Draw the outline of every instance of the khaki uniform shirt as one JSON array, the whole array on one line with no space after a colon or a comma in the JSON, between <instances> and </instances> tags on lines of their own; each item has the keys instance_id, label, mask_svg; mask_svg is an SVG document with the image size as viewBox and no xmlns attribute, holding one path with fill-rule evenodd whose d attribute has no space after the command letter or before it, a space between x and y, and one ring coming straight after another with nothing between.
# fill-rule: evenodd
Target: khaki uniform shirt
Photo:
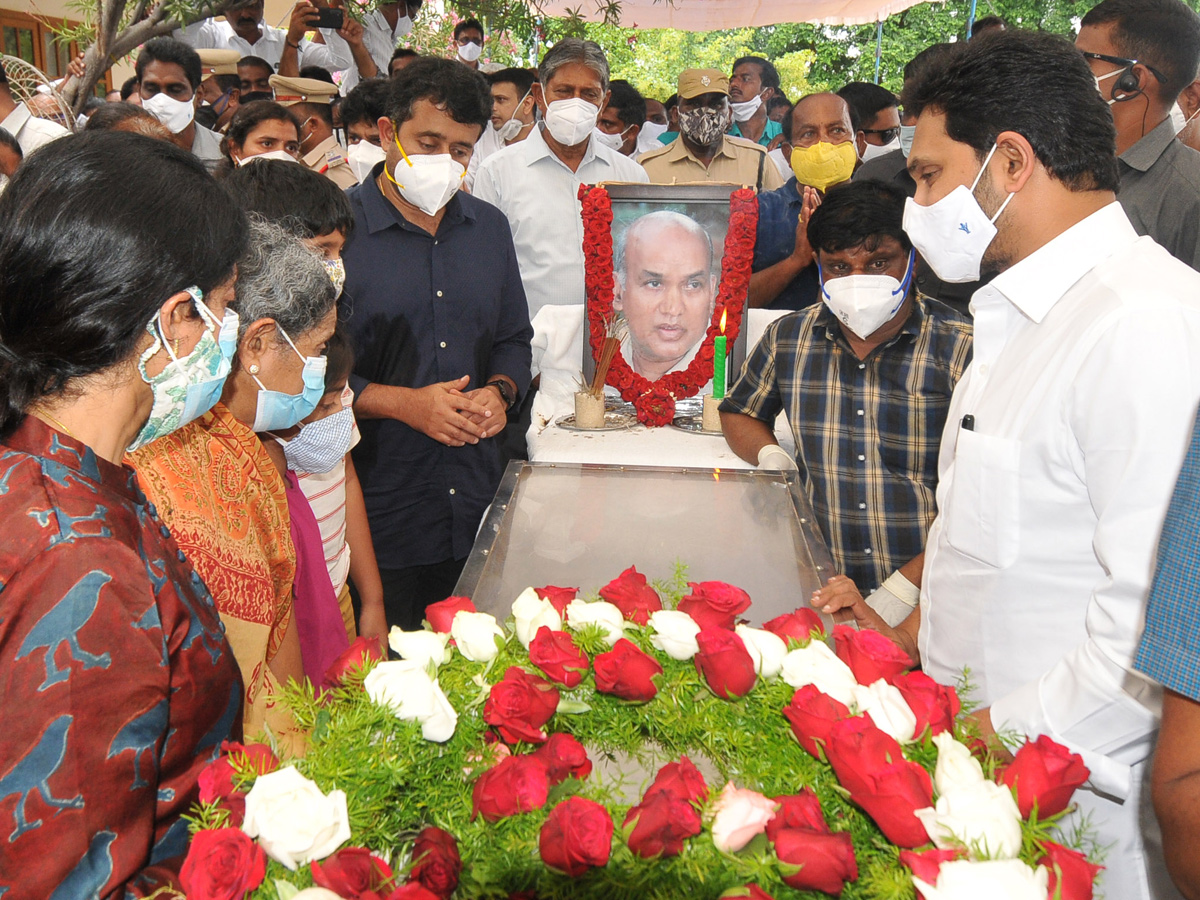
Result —
<instances>
[{"instance_id":1,"label":"khaki uniform shirt","mask_svg":"<svg viewBox=\"0 0 1200 900\"><path fill-rule=\"evenodd\" d=\"M650 182L664 184L698 182L731 183L757 187L763 191L774 190L783 186L784 182L774 162L767 158L765 149L747 140L726 135L719 150L707 167L688 149L680 136L664 147L642 155L638 161L648 173Z\"/></svg>"},{"instance_id":2,"label":"khaki uniform shirt","mask_svg":"<svg viewBox=\"0 0 1200 900\"><path fill-rule=\"evenodd\" d=\"M358 182L348 164L344 150L332 135L301 158L302 163L311 170L324 175L344 190L357 185Z\"/></svg>"}]
</instances>

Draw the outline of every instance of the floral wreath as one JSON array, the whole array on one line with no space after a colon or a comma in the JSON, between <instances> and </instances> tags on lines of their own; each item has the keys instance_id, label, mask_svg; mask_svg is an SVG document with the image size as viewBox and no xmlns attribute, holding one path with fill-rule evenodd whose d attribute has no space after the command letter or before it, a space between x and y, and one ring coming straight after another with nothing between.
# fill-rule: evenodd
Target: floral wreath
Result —
<instances>
[{"instance_id":1,"label":"floral wreath","mask_svg":"<svg viewBox=\"0 0 1200 900\"><path fill-rule=\"evenodd\" d=\"M724 247L719 290L704 341L686 369L668 374L653 382L633 371L618 347L608 372L606 383L618 388L623 399L634 404L639 421L649 426L663 426L673 421L676 401L696 395L713 377L714 340L722 331L722 320L726 318L724 332L731 344L738 335L749 287L758 216L756 191L742 187L730 194L730 216ZM614 316L613 305L614 288L611 198L603 186L581 185L579 190L584 227L585 277L590 344L594 360L598 360L608 327Z\"/></svg>"},{"instance_id":2,"label":"floral wreath","mask_svg":"<svg viewBox=\"0 0 1200 900\"><path fill-rule=\"evenodd\" d=\"M379 645L360 638L330 668L319 696L310 685L286 687L281 698L310 735L305 758L281 761L265 744L231 744L200 774L200 804L191 815L193 839L179 879L189 900L476 900L586 900L744 897L761 900L841 895L847 900L907 898L970 900L999 883L1007 900L1090 900L1098 866L1056 834L1074 792L1090 775L1080 756L1043 736L1022 746L1006 768L980 739L953 688L937 684L881 634L837 626L830 642L812 609L801 608L753 629L736 621L751 605L745 590L720 582L690 583L680 566L672 583L652 585L633 566L587 601L573 588L547 587L522 591L504 624L460 596L429 606L424 631L392 631L388 641L401 660L381 662ZM621 767L622 785L591 775L605 759ZM645 766L645 781L627 778L628 760Z\"/></svg>"}]
</instances>

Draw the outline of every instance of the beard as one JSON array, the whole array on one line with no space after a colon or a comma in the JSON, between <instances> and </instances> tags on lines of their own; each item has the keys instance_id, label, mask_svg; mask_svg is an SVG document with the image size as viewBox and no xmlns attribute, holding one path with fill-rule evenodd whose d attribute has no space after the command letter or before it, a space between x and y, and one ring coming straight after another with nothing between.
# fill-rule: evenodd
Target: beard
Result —
<instances>
[{"instance_id":1,"label":"beard","mask_svg":"<svg viewBox=\"0 0 1200 900\"><path fill-rule=\"evenodd\" d=\"M989 245L983 256L980 266L981 280L987 281L1011 267L1014 263L1015 253L1012 247L1012 232L1005 216L1001 215L994 223L997 230L996 236ZM994 217L1010 195L995 188L990 179L985 175L973 194L989 219Z\"/></svg>"}]
</instances>

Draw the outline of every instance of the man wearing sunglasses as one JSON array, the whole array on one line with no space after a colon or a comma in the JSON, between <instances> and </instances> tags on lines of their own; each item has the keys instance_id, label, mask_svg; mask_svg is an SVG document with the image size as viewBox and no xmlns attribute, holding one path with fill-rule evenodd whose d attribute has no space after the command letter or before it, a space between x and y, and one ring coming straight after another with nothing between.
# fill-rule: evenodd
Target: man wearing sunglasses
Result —
<instances>
[{"instance_id":1,"label":"man wearing sunglasses","mask_svg":"<svg viewBox=\"0 0 1200 900\"><path fill-rule=\"evenodd\" d=\"M1200 154L1176 141L1171 110L1180 92L1193 80L1200 62L1200 17L1179 0L1104 0L1085 15L1075 44L1089 63L1102 96L1109 104L1117 131L1116 147L1121 179L1117 197L1139 234L1148 234L1180 260L1200 270Z\"/></svg>"},{"instance_id":2,"label":"man wearing sunglasses","mask_svg":"<svg viewBox=\"0 0 1200 900\"><path fill-rule=\"evenodd\" d=\"M865 82L850 82L837 91L850 107L858 155L863 164L886 155L893 151L900 151L900 119L897 96L879 85ZM900 167L904 165L901 155Z\"/></svg>"}]
</instances>

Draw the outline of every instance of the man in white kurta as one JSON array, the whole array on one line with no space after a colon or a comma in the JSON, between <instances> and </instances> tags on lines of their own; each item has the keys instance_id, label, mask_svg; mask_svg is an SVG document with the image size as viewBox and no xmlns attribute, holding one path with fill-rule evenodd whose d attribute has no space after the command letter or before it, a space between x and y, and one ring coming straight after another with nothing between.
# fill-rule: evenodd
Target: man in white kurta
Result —
<instances>
[{"instance_id":1,"label":"man in white kurta","mask_svg":"<svg viewBox=\"0 0 1200 900\"><path fill-rule=\"evenodd\" d=\"M998 230L983 256L984 267L1000 274L973 295L974 360L954 392L940 454L937 516L928 538L916 645L927 673L951 684L969 667L982 727L1033 737L1044 734L1082 755L1092 777L1074 799L1108 850L1099 889L1113 900L1172 897L1150 830L1143 839L1141 784L1157 727L1160 689L1132 668L1159 533L1200 397L1200 276L1133 228L1111 191L1116 185L1110 124L1086 66L1046 37L1017 33L967 53L918 91L918 126L908 165L918 185L916 204L929 208L961 183L970 186L994 143L974 196ZM1011 97L1011 110L988 103L982 141L954 140L966 116L979 117L983 102L975 92ZM920 225L906 216L906 230L920 248ZM1037 70L1019 97L1003 93ZM1081 174L1069 183L1052 173L1073 169ZM937 270L940 255L934 247L926 255Z\"/></svg>"}]
</instances>

